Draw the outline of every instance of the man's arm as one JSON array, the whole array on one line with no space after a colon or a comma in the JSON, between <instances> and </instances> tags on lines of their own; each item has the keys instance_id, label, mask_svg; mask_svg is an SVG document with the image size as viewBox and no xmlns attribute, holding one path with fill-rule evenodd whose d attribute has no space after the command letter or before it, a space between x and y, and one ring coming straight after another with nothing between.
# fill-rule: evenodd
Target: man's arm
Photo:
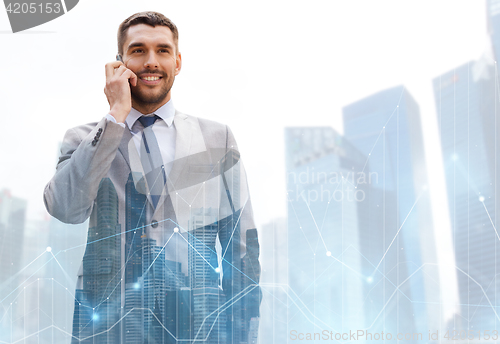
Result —
<instances>
[{"instance_id":1,"label":"man's arm","mask_svg":"<svg viewBox=\"0 0 500 344\"><path fill-rule=\"evenodd\" d=\"M47 185L44 192L44 202L47 210L50 214L63 222L70 223L82 223L90 216L94 199L96 198L99 184L108 172L122 138L125 125L123 124L131 108L131 97L130 84L137 85L137 76L120 61L114 61L106 64L105 68L106 78L106 84L104 89L110 108L109 114L114 121L104 118L95 126L90 125L78 127L67 131L61 147L61 155L58 162L55 175Z\"/></svg>"},{"instance_id":2,"label":"man's arm","mask_svg":"<svg viewBox=\"0 0 500 344\"><path fill-rule=\"evenodd\" d=\"M124 127L118 124L103 118L96 126L86 125L71 129L66 132L61 148L61 153L54 176L45 187L44 194L44 201L47 211L53 216L65 223L82 223L89 217L92 210L93 202L97 195L99 183L107 174L115 156L123 135Z\"/></svg>"}]
</instances>

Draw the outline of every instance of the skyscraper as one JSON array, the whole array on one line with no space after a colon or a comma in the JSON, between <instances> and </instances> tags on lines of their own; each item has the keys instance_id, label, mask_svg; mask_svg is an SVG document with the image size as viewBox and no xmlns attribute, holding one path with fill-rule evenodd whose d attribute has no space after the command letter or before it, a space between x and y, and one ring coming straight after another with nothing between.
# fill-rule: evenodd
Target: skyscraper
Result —
<instances>
[{"instance_id":1,"label":"skyscraper","mask_svg":"<svg viewBox=\"0 0 500 344\"><path fill-rule=\"evenodd\" d=\"M127 181L125 190L126 194L125 242L125 327L124 334L126 343L137 343L144 339L145 310L143 294L144 283L143 274L143 239L146 215L144 210L146 202L146 195L137 191L132 172ZM139 183L138 189L144 188L144 179L138 177Z\"/></svg>"},{"instance_id":2,"label":"skyscraper","mask_svg":"<svg viewBox=\"0 0 500 344\"><path fill-rule=\"evenodd\" d=\"M497 62L500 58L500 0L486 0L487 20L488 31L490 36L493 50L493 54Z\"/></svg>"},{"instance_id":3,"label":"skyscraper","mask_svg":"<svg viewBox=\"0 0 500 344\"><path fill-rule=\"evenodd\" d=\"M87 324L83 332L74 331L80 339L90 336L86 342L91 343L104 343L114 344L118 342L121 334L117 325L121 312L121 276L119 272L121 264L120 259L120 236L115 234L121 232L118 220L118 197L112 182L109 178L104 178L100 183L95 205L98 210L97 223L90 223L86 250L83 260L83 280L76 295L84 296L82 300L76 299L75 305L77 314L81 314L83 318L75 317L73 327L79 330L83 319L87 319L86 312L79 307L92 308L91 322ZM74 338L73 342L78 342L78 338Z\"/></svg>"},{"instance_id":4,"label":"skyscraper","mask_svg":"<svg viewBox=\"0 0 500 344\"><path fill-rule=\"evenodd\" d=\"M0 192L0 275L2 282L9 279L20 270L21 257L23 245L24 233L26 217L26 209L27 203L25 200L12 196L11 192L5 189Z\"/></svg>"},{"instance_id":5,"label":"skyscraper","mask_svg":"<svg viewBox=\"0 0 500 344\"><path fill-rule=\"evenodd\" d=\"M480 60L469 62L437 77L433 81L441 143L454 244L461 310L459 326L464 329L479 330L487 330L499 325L498 313L495 309L500 303L500 288L498 277L500 262L500 242L497 230L498 204L497 199L499 192L498 162L499 142L497 138L500 128L498 118L498 83L493 60L486 54ZM498 26L498 2L490 1L490 25ZM498 29L491 33L495 53L499 45Z\"/></svg>"},{"instance_id":6,"label":"skyscraper","mask_svg":"<svg viewBox=\"0 0 500 344\"><path fill-rule=\"evenodd\" d=\"M259 335L265 343L274 344L286 343L288 335L287 331L288 269L288 235L286 218L278 218L261 226L260 232L259 230L261 258L262 264L261 285L264 290L263 294L261 310L261 323L259 331Z\"/></svg>"},{"instance_id":7,"label":"skyscraper","mask_svg":"<svg viewBox=\"0 0 500 344\"><path fill-rule=\"evenodd\" d=\"M2 298L8 296L8 290L16 290L21 277L25 277L19 275L21 268L26 219L26 212L27 202L17 197L13 196L9 190L4 189L0 191L0 291L2 291ZM6 316L0 321L0 331L2 340L12 339L15 332L14 326L15 320ZM26 320L28 319L23 309L18 318L24 322L23 328L29 327L30 323ZM10 305L10 313L16 314L16 310L11 310L19 302ZM3 305L4 310L2 314L7 314L7 301ZM18 304L21 304L25 307L26 299ZM11 302L16 300L12 297Z\"/></svg>"},{"instance_id":8,"label":"skyscraper","mask_svg":"<svg viewBox=\"0 0 500 344\"><path fill-rule=\"evenodd\" d=\"M144 317L143 294L142 285L143 287L142 276L135 283L127 283L125 286L125 328L124 333L125 339L125 343L132 344L142 342L144 338Z\"/></svg>"},{"instance_id":9,"label":"skyscraper","mask_svg":"<svg viewBox=\"0 0 500 344\"><path fill-rule=\"evenodd\" d=\"M194 317L193 320L193 339L210 343L226 343L226 338L222 335L225 333L226 321L226 313L221 312L221 307L224 303L222 290L219 286L220 282L217 254L215 248L215 236L212 234L218 232L218 213L216 209L207 208L209 209L197 209L193 211L192 219L190 223L189 234L189 278L192 291L192 300Z\"/></svg>"},{"instance_id":10,"label":"skyscraper","mask_svg":"<svg viewBox=\"0 0 500 344\"><path fill-rule=\"evenodd\" d=\"M357 182L367 159L339 134L329 127L314 127L312 128L285 128L285 137L288 208L288 260L289 293L291 297L288 315L288 330L309 333L325 331L342 332L363 328L364 324L364 314L363 307L365 278L363 272L366 262L360 253L361 247L360 229L365 215L362 209L368 182Z\"/></svg>"},{"instance_id":11,"label":"skyscraper","mask_svg":"<svg viewBox=\"0 0 500 344\"><path fill-rule=\"evenodd\" d=\"M181 263L167 260L165 262L166 272L165 270L166 278L165 307L164 323L169 332L165 343L182 343L192 338L193 334L193 306L191 289L189 287L189 278L182 273Z\"/></svg>"},{"instance_id":12,"label":"skyscraper","mask_svg":"<svg viewBox=\"0 0 500 344\"><path fill-rule=\"evenodd\" d=\"M147 339L147 343L160 343L164 342L166 338L166 334L163 329L165 305L166 280L165 275L165 253L162 247L156 245L156 240L149 238L145 235L142 236L142 281L143 299L145 311L144 312L144 325L143 329Z\"/></svg>"},{"instance_id":13,"label":"skyscraper","mask_svg":"<svg viewBox=\"0 0 500 344\"><path fill-rule=\"evenodd\" d=\"M431 328L438 328L440 323L439 314L439 272L436 266L436 251L431 209L422 129L418 105L405 88L401 86L382 91L343 107L344 135L355 147L368 157L370 171L377 175L379 181L373 184L370 203L370 220L367 227L361 228L360 237L369 236L375 233L379 237L375 246L370 249L369 255L374 268L373 276L379 276L383 281L371 292L384 302L373 309L369 323L377 323L376 328L388 328L395 332L418 330L424 332Z\"/></svg>"}]
</instances>

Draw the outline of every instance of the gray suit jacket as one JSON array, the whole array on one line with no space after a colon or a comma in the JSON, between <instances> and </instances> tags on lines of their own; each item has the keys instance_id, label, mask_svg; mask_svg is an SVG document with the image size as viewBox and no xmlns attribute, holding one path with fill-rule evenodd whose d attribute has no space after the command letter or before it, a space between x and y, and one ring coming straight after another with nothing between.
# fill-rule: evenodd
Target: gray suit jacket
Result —
<instances>
[{"instance_id":1,"label":"gray suit jacket","mask_svg":"<svg viewBox=\"0 0 500 344\"><path fill-rule=\"evenodd\" d=\"M260 267L258 262L259 248L245 174L233 134L226 125L176 112L174 119L176 134L175 160L156 209L148 193L140 159L129 129L105 119L68 130L63 141L55 175L47 185L44 192L44 201L49 214L66 223L81 223L90 218L87 247L82 266L75 305L74 336L78 338L99 338L113 336L117 343L127 340L127 335L138 340L160 341L167 337L207 339L217 337L218 342L246 341L250 318L258 316ZM183 320L173 319L180 314L169 311L169 290L176 291L177 303L182 293L188 295L187 318ZM95 308L106 317L106 321L88 327L88 322L96 321ZM183 326L188 329L182 333L178 333ZM247 300L245 304L237 305L242 300ZM134 325L134 334L128 332Z\"/></svg>"}]
</instances>

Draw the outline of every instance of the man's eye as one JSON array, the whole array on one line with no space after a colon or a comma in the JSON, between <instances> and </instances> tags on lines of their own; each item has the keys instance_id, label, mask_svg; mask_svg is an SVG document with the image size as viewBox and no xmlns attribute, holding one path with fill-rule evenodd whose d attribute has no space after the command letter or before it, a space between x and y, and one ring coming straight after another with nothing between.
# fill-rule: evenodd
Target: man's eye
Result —
<instances>
[{"instance_id":1,"label":"man's eye","mask_svg":"<svg viewBox=\"0 0 500 344\"><path fill-rule=\"evenodd\" d=\"M136 49L131 52L133 53L141 53L144 51L141 49Z\"/></svg>"},{"instance_id":2,"label":"man's eye","mask_svg":"<svg viewBox=\"0 0 500 344\"><path fill-rule=\"evenodd\" d=\"M160 49L159 52L162 53L167 53L170 52L166 49Z\"/></svg>"}]
</instances>

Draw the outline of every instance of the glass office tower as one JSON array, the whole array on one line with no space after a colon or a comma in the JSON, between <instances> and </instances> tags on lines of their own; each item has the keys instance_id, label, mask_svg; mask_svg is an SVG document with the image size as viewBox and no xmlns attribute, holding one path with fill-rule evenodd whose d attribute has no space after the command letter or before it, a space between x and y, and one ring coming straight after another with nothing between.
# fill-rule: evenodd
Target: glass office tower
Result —
<instances>
[{"instance_id":1,"label":"glass office tower","mask_svg":"<svg viewBox=\"0 0 500 344\"><path fill-rule=\"evenodd\" d=\"M500 241L497 230L498 194L498 140L497 135L499 131L498 116L498 82L495 76L495 66L493 60L485 55L480 60L467 63L439 76L433 80L434 91L446 181L456 261L461 313L458 326L464 329L477 330L490 330L499 324L496 308L500 302L499 284L497 276L500 271ZM493 34L491 40L497 39L497 35Z\"/></svg>"},{"instance_id":2,"label":"glass office tower","mask_svg":"<svg viewBox=\"0 0 500 344\"><path fill-rule=\"evenodd\" d=\"M288 330L300 333L317 333L325 330L334 333L360 329L364 326L365 289L368 285L367 278L364 273L368 262L362 254L364 242L359 229L366 225L367 217L364 207L369 187L368 175L361 174L367 158L332 129L327 127L313 127L311 128L286 128L285 133L288 212L288 266L289 292ZM293 342L293 336L288 335L289 342Z\"/></svg>"},{"instance_id":3,"label":"glass office tower","mask_svg":"<svg viewBox=\"0 0 500 344\"><path fill-rule=\"evenodd\" d=\"M368 226L361 229L360 237L375 233L379 236L377 245L370 248L370 259L375 267L373 275L382 278L371 294L379 301L368 316L375 329L397 332L427 332L429 328L438 328L440 322L439 315L439 271L436 265L436 252L427 174L419 107L413 98L404 87L400 86L382 91L360 100L343 108L344 134L354 147L367 156L370 170L378 176L378 183L372 183L372 197L369 204L371 218Z\"/></svg>"}]
</instances>

